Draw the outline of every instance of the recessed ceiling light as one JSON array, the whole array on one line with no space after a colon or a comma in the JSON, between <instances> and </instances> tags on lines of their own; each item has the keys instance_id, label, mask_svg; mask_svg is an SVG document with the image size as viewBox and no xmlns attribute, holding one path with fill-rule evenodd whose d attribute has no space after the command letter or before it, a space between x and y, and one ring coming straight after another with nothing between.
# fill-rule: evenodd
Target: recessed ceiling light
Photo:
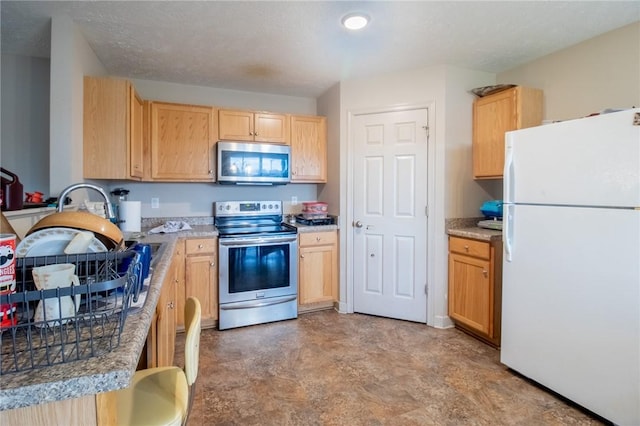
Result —
<instances>
[{"instance_id":1,"label":"recessed ceiling light","mask_svg":"<svg viewBox=\"0 0 640 426\"><path fill-rule=\"evenodd\" d=\"M367 25L369 21L369 17L363 14L359 13L354 13L346 15L342 20L342 23L344 27L350 30L359 30L363 28Z\"/></svg>"}]
</instances>

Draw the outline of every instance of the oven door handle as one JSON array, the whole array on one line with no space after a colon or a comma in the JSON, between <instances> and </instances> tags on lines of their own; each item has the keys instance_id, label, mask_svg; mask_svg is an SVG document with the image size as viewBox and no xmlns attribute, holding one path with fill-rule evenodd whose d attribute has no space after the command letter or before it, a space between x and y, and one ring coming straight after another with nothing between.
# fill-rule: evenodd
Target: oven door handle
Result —
<instances>
[{"instance_id":1,"label":"oven door handle","mask_svg":"<svg viewBox=\"0 0 640 426\"><path fill-rule=\"evenodd\" d=\"M244 309L262 307L274 305L289 302L295 300L297 297L297 295L292 295L290 296L272 298L267 300L255 301L239 302L228 304L220 304L219 308L222 310L227 310Z\"/></svg>"},{"instance_id":2,"label":"oven door handle","mask_svg":"<svg viewBox=\"0 0 640 426\"><path fill-rule=\"evenodd\" d=\"M246 246L260 244L274 244L290 242L295 242L297 239L297 235L292 237L287 237L265 238L253 238L231 239L227 239L219 238L219 244L223 246Z\"/></svg>"}]
</instances>

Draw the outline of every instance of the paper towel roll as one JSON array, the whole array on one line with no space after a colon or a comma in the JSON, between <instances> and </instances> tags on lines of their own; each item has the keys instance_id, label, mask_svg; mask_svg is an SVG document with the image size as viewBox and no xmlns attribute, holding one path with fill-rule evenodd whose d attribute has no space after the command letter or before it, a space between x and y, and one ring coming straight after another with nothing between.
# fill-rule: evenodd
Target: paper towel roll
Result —
<instances>
[{"instance_id":1,"label":"paper towel roll","mask_svg":"<svg viewBox=\"0 0 640 426\"><path fill-rule=\"evenodd\" d=\"M119 204L119 211L120 229L124 232L141 232L141 201L121 201Z\"/></svg>"}]
</instances>

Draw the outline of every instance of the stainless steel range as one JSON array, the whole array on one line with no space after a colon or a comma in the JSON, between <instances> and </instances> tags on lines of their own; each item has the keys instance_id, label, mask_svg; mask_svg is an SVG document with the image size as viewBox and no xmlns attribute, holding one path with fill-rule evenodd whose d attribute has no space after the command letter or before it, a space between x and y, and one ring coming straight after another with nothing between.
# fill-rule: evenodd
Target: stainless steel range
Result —
<instances>
[{"instance_id":1,"label":"stainless steel range","mask_svg":"<svg viewBox=\"0 0 640 426\"><path fill-rule=\"evenodd\" d=\"M282 222L282 201L230 201L214 203L214 221L219 233L219 330L269 322L297 318L297 250L297 228Z\"/></svg>"}]
</instances>

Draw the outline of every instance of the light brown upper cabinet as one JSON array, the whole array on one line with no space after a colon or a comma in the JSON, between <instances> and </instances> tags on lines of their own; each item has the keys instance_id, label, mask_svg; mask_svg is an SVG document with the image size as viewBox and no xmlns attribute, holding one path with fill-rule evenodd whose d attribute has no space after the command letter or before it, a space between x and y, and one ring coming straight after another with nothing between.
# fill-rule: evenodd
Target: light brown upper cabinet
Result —
<instances>
[{"instance_id":1,"label":"light brown upper cabinet","mask_svg":"<svg viewBox=\"0 0 640 426\"><path fill-rule=\"evenodd\" d=\"M473 170L475 179L494 179L503 177L503 173L505 154L505 132L540 125L542 121L542 90L534 89L519 86L477 99L473 106Z\"/></svg>"},{"instance_id":2,"label":"light brown upper cabinet","mask_svg":"<svg viewBox=\"0 0 640 426\"><path fill-rule=\"evenodd\" d=\"M302 183L323 183L327 181L327 141L326 118L319 116L291 116L291 181Z\"/></svg>"},{"instance_id":3,"label":"light brown upper cabinet","mask_svg":"<svg viewBox=\"0 0 640 426\"><path fill-rule=\"evenodd\" d=\"M86 76L84 80L83 107L83 177L89 179L125 179L142 180L144 176L144 102L137 94L131 82L121 79Z\"/></svg>"},{"instance_id":4,"label":"light brown upper cabinet","mask_svg":"<svg viewBox=\"0 0 640 426\"><path fill-rule=\"evenodd\" d=\"M151 102L151 141L150 145L151 161L151 179L155 181L200 181L211 182L215 181L215 139L217 134L215 108L211 107L157 102Z\"/></svg>"},{"instance_id":5,"label":"light brown upper cabinet","mask_svg":"<svg viewBox=\"0 0 640 426\"><path fill-rule=\"evenodd\" d=\"M267 142L289 144L289 119L287 114L277 114L265 112L259 112L240 110L225 110L221 109L218 114L219 116L219 140L230 140L256 142Z\"/></svg>"}]
</instances>

